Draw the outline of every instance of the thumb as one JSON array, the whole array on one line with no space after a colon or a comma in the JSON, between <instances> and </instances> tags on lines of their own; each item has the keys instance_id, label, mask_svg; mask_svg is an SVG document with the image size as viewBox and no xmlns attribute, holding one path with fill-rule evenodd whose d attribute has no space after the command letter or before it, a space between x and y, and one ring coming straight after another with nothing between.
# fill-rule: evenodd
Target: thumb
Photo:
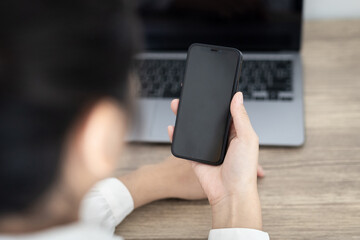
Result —
<instances>
[{"instance_id":1,"label":"thumb","mask_svg":"<svg viewBox=\"0 0 360 240\"><path fill-rule=\"evenodd\" d=\"M230 109L233 120L233 123L235 128L236 136L238 137L242 136L246 137L254 132L252 127L247 113L245 107L243 103L243 95L241 92L237 92L232 99Z\"/></svg>"}]
</instances>

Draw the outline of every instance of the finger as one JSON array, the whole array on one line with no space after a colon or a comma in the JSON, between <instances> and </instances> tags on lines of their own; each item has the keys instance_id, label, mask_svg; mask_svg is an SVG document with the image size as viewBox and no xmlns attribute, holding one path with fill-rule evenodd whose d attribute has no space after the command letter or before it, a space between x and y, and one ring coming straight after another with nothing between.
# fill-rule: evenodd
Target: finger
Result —
<instances>
[{"instance_id":1,"label":"finger","mask_svg":"<svg viewBox=\"0 0 360 240\"><path fill-rule=\"evenodd\" d=\"M244 135L247 136L247 134L253 130L250 121L243 103L243 96L241 92L237 92L232 99L230 109L236 133L236 136Z\"/></svg>"},{"instance_id":2,"label":"finger","mask_svg":"<svg viewBox=\"0 0 360 240\"><path fill-rule=\"evenodd\" d=\"M171 102L171 109L176 116L177 114L179 102L179 99L173 99Z\"/></svg>"},{"instance_id":3,"label":"finger","mask_svg":"<svg viewBox=\"0 0 360 240\"><path fill-rule=\"evenodd\" d=\"M231 142L231 141L235 136L236 138L236 133L233 121L231 121L231 123L230 128L228 141Z\"/></svg>"},{"instance_id":4,"label":"finger","mask_svg":"<svg viewBox=\"0 0 360 240\"><path fill-rule=\"evenodd\" d=\"M174 127L175 126L168 126L167 130L168 128L168 135L171 143L173 139Z\"/></svg>"},{"instance_id":5,"label":"finger","mask_svg":"<svg viewBox=\"0 0 360 240\"><path fill-rule=\"evenodd\" d=\"M257 170L257 176L261 178L263 178L265 175L265 173L262 166L260 165L258 165Z\"/></svg>"}]
</instances>

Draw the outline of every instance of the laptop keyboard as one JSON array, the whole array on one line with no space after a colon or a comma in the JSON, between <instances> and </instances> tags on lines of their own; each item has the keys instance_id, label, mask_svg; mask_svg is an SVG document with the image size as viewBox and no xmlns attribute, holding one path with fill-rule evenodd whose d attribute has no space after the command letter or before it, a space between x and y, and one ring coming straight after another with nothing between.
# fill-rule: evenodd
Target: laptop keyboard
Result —
<instances>
[{"instance_id":1,"label":"laptop keyboard","mask_svg":"<svg viewBox=\"0 0 360 240\"><path fill-rule=\"evenodd\" d=\"M286 60L245 60L243 64L242 72L240 80L239 90L243 92L244 99L249 100L276 100L289 101L293 99L292 88L292 61ZM135 60L135 68L137 69L141 83L140 96L150 98L180 98L181 86L184 76L186 60Z\"/></svg>"},{"instance_id":2,"label":"laptop keyboard","mask_svg":"<svg viewBox=\"0 0 360 240\"><path fill-rule=\"evenodd\" d=\"M292 61L287 60L287 61L274 60L272 61L244 61L243 64L242 73L240 79L239 90L243 92L244 99L265 100L267 99L272 100L292 100Z\"/></svg>"}]
</instances>

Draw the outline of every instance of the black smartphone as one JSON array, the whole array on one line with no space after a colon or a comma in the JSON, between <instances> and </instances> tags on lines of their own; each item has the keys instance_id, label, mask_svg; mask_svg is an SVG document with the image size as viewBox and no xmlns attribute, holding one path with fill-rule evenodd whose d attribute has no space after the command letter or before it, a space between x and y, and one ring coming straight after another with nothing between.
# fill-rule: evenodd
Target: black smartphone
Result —
<instances>
[{"instance_id":1,"label":"black smartphone","mask_svg":"<svg viewBox=\"0 0 360 240\"><path fill-rule=\"evenodd\" d=\"M230 105L233 95L236 93L241 72L242 59L242 54L239 50L232 48L201 44L192 44L189 48L187 57L186 70L182 88L171 149L173 155L177 157L195 161L212 165L217 165L222 164L226 153L229 129L231 121L230 109Z\"/></svg>"}]
</instances>

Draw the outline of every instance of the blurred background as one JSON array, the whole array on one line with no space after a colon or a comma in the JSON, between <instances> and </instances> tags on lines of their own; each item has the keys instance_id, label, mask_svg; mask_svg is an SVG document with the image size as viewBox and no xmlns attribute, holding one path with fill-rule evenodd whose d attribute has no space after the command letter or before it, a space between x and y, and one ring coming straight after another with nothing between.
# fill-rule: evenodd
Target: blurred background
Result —
<instances>
[{"instance_id":1,"label":"blurred background","mask_svg":"<svg viewBox=\"0 0 360 240\"><path fill-rule=\"evenodd\" d=\"M314 19L341 19L356 18L360 18L360 0L305 0L305 18L310 20Z\"/></svg>"}]
</instances>

